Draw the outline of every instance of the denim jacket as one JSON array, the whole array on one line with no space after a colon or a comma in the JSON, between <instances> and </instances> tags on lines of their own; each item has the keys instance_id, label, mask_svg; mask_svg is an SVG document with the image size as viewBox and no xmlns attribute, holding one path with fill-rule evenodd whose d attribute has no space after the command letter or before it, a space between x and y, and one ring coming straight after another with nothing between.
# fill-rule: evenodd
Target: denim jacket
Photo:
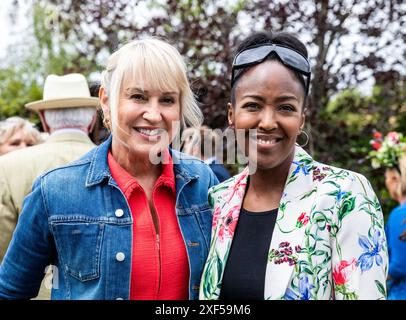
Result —
<instances>
[{"instance_id":1,"label":"denim jacket","mask_svg":"<svg viewBox=\"0 0 406 320\"><path fill-rule=\"evenodd\" d=\"M44 174L35 181L32 193L25 199L21 216L4 260L0 267L0 299L22 299L36 296L47 265L54 264L52 299L130 299L130 284L132 241L132 216L126 199L111 175L107 161L107 156L111 143L111 136L107 141L92 150L80 159L68 165L50 171ZM209 188L219 182L207 165L196 159L171 149L174 166L176 185L176 213L187 251L190 270L189 287L189 299L197 299L201 274L207 256L210 239L212 217L207 195Z\"/></svg>"}]
</instances>

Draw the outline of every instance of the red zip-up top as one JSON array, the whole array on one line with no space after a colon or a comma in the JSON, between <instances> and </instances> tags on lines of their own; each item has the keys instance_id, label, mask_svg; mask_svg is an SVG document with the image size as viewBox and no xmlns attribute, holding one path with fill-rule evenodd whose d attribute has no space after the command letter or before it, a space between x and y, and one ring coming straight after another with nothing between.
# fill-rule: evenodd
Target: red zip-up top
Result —
<instances>
[{"instance_id":1,"label":"red zip-up top","mask_svg":"<svg viewBox=\"0 0 406 320\"><path fill-rule=\"evenodd\" d=\"M130 207L133 220L132 255L132 262L130 296L131 300L169 300L188 299L189 275L189 264L185 244L179 226L175 210L176 196L175 181L172 158L167 150L165 155L167 159L162 166L162 174L157 180L153 189L152 200L158 219L158 233L156 232L147 197L143 189L136 179L117 163L109 151L108 158L108 163L112 176L124 194Z\"/></svg>"}]
</instances>

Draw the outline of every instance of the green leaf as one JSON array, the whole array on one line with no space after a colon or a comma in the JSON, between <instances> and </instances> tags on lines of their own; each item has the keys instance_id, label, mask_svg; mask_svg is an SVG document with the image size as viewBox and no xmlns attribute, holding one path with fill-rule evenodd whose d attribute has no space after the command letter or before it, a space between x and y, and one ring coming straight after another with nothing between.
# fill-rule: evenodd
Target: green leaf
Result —
<instances>
[{"instance_id":1,"label":"green leaf","mask_svg":"<svg viewBox=\"0 0 406 320\"><path fill-rule=\"evenodd\" d=\"M325 184L330 184L334 185L337 189L340 189L340 185L339 185L333 181L329 180L322 183ZM335 195L336 195L339 193L337 192Z\"/></svg>"},{"instance_id":2,"label":"green leaf","mask_svg":"<svg viewBox=\"0 0 406 320\"><path fill-rule=\"evenodd\" d=\"M314 189L307 193L303 195L300 199L301 200L307 198L312 194L317 191L317 188L314 188Z\"/></svg>"},{"instance_id":3,"label":"green leaf","mask_svg":"<svg viewBox=\"0 0 406 320\"><path fill-rule=\"evenodd\" d=\"M385 287L380 281L376 280L375 279L375 283L377 287L379 292L385 297L387 296L387 294L385 288Z\"/></svg>"},{"instance_id":4,"label":"green leaf","mask_svg":"<svg viewBox=\"0 0 406 320\"><path fill-rule=\"evenodd\" d=\"M355 206L355 197L353 197L345 199L341 206L339 210L338 217L340 221L343 220L345 216L346 216L354 210Z\"/></svg>"},{"instance_id":5,"label":"green leaf","mask_svg":"<svg viewBox=\"0 0 406 320\"><path fill-rule=\"evenodd\" d=\"M326 252L322 250L317 250L313 252L313 255L317 256L321 256L326 254Z\"/></svg>"}]
</instances>

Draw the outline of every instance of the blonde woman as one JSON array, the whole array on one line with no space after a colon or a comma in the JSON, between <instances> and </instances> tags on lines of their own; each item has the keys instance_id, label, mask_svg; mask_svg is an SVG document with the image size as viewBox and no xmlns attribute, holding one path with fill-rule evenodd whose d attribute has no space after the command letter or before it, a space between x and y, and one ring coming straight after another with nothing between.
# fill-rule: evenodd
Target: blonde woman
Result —
<instances>
[{"instance_id":1,"label":"blonde woman","mask_svg":"<svg viewBox=\"0 0 406 320\"><path fill-rule=\"evenodd\" d=\"M33 124L23 118L17 117L11 117L3 121L0 121L0 155L6 154L6 153L23 148L41 143L43 140L39 131L35 128Z\"/></svg>"},{"instance_id":2,"label":"blonde woman","mask_svg":"<svg viewBox=\"0 0 406 320\"><path fill-rule=\"evenodd\" d=\"M203 265L207 255L210 238L211 212L207 199L207 190L218 182L208 165L168 148L179 127L199 125L202 117L188 83L184 62L175 48L160 40L150 38L131 42L123 46L109 58L106 69L103 73L99 96L103 111L105 125L112 131L108 140L74 163L51 171L37 180L30 195L26 201L9 249L0 268L0 299L29 298L36 295L46 266L52 262L56 267L58 286L52 289L52 299L116 299L155 300L196 299Z\"/></svg>"}]
</instances>

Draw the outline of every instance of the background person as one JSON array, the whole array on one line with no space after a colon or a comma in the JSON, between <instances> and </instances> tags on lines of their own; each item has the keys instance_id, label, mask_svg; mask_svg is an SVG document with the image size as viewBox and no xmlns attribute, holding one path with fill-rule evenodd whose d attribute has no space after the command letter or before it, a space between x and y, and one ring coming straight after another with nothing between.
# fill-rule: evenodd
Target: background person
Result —
<instances>
[{"instance_id":1,"label":"background person","mask_svg":"<svg viewBox=\"0 0 406 320\"><path fill-rule=\"evenodd\" d=\"M40 132L36 129L32 123L27 120L16 116L5 119L7 120L0 121L0 155L3 155L9 152L23 148L35 145L43 142Z\"/></svg>"},{"instance_id":2,"label":"background person","mask_svg":"<svg viewBox=\"0 0 406 320\"><path fill-rule=\"evenodd\" d=\"M44 143L28 148L16 151L0 157L0 262L2 261L8 247L23 207L23 200L31 191L34 180L46 171L68 163L77 159L95 146L87 135L92 131L96 117L96 108L99 104L98 98L91 97L86 79L82 74L69 74L63 76L49 75L45 81L42 100L29 103L26 107L39 113L43 127L50 135ZM40 297L42 299L49 299L50 291L42 287ZM32 214L28 208L27 215ZM57 188L63 189L62 185Z\"/></svg>"},{"instance_id":3,"label":"background person","mask_svg":"<svg viewBox=\"0 0 406 320\"><path fill-rule=\"evenodd\" d=\"M206 126L202 126L199 128L187 128L182 134L184 143L182 145L182 151L203 160L212 170L220 182L227 180L231 176L222 162L222 150L219 150L221 137L213 130Z\"/></svg>"},{"instance_id":4,"label":"background person","mask_svg":"<svg viewBox=\"0 0 406 320\"><path fill-rule=\"evenodd\" d=\"M251 35L241 43L233 63L231 82L232 86L231 103L228 107L229 125L236 130L244 130L244 139L237 139L238 146L244 149L251 163L243 172L211 189L209 195L213 210L213 225L211 246L202 277L200 299L248 300L279 299L327 300L334 299L385 299L385 285L387 265L387 256L382 214L379 203L368 181L362 175L316 162L295 141L302 132L305 119L304 113L310 78L310 67L305 46L292 34L263 32Z\"/></svg>"},{"instance_id":5,"label":"background person","mask_svg":"<svg viewBox=\"0 0 406 320\"><path fill-rule=\"evenodd\" d=\"M406 300L406 240L405 238L406 232L406 140L402 134L393 131L388 133L384 139L380 133L375 133L375 139L370 142L375 147L374 151L370 152L372 163L375 169L381 167L385 168L385 184L391 198L400 204L389 213L385 228L388 245L389 260L388 281L388 300Z\"/></svg>"}]
</instances>

